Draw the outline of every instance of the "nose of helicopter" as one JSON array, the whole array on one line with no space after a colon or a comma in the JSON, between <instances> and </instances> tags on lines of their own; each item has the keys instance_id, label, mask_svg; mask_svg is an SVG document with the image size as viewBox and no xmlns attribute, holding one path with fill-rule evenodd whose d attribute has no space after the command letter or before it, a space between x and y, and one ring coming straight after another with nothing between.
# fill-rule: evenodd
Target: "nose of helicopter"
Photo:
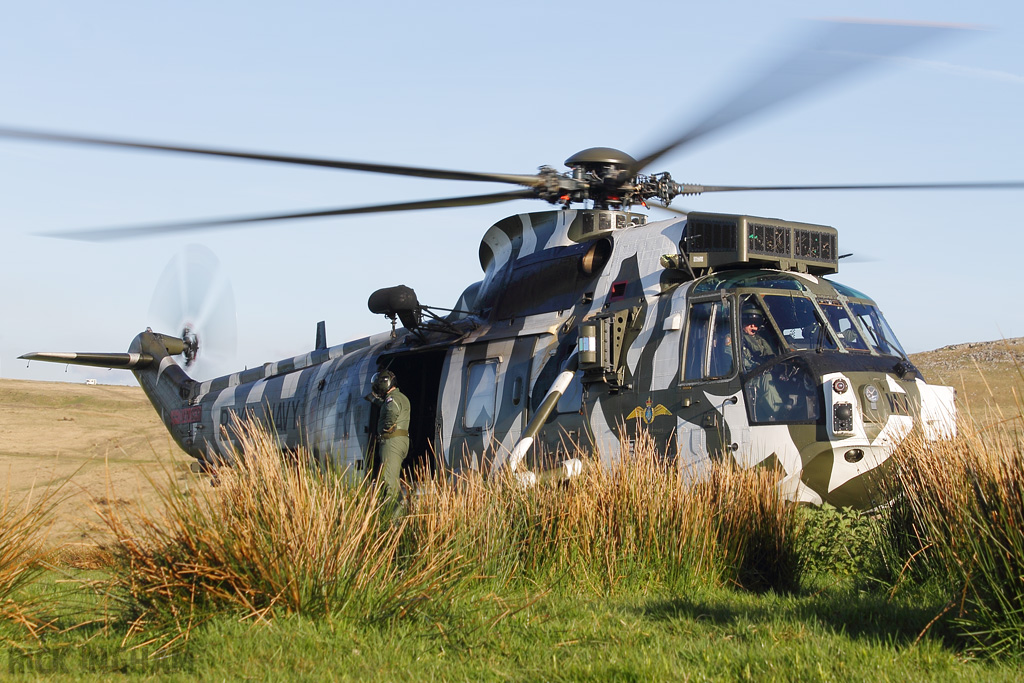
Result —
<instances>
[{"instance_id":1,"label":"nose of helicopter","mask_svg":"<svg viewBox=\"0 0 1024 683\"><path fill-rule=\"evenodd\" d=\"M821 379L825 401L825 423L828 439L805 445L800 451L803 463L802 482L820 494L823 500L837 506L848 505L862 507L880 504L882 494L874 484L891 466L890 458L896 450L915 430L926 440L947 438L956 432L954 393L950 387L934 387L919 380L905 381L886 373L837 373L827 374Z\"/></svg>"}]
</instances>

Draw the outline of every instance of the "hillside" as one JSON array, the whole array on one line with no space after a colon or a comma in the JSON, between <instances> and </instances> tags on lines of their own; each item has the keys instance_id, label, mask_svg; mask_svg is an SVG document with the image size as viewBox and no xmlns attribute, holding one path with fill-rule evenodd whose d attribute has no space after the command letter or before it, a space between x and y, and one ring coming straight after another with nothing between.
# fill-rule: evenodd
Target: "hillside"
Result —
<instances>
[{"instance_id":1,"label":"hillside","mask_svg":"<svg viewBox=\"0 0 1024 683\"><path fill-rule=\"evenodd\" d=\"M955 344L932 351L912 355L911 359L920 369L928 382L956 387L961 410L983 423L1017 416L1022 412L1020 403L1021 389L1024 385L1024 337L1004 340Z\"/></svg>"}]
</instances>

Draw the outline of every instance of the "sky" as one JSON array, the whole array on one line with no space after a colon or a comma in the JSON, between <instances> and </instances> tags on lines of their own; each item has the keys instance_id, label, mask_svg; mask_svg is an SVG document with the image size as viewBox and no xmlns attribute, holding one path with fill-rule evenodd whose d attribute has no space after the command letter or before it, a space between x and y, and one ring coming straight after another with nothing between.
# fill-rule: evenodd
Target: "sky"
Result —
<instances>
[{"instance_id":1,"label":"sky","mask_svg":"<svg viewBox=\"0 0 1024 683\"><path fill-rule=\"evenodd\" d=\"M709 185L1024 180L1024 4L1019 2L811 1L627 4L607 1L435 2L173 2L40 0L6 5L0 31L0 125L225 148L474 171L532 173L591 146L611 146L639 156L685 128L805 35L803 20L844 17L953 23L976 27L736 126L663 157L648 171L670 171L675 180ZM193 244L215 253L237 310L237 351L226 372L303 353L313 348L317 321L324 320L330 345L387 330L390 323L365 308L370 292L399 283L413 287L424 304L452 308L463 288L480 279L478 244L487 227L508 215L548 208L538 200L469 208L304 221L98 244L39 236L47 231L374 204L502 191L510 186L361 174L348 171L0 140L0 378L134 383L131 373L18 361L26 351L124 351L136 334L154 323L153 295L167 264ZM841 253L854 253L835 279L873 296L909 352L957 343L1024 336L1024 309L1016 298L1024 191L732 193L680 198L679 207L828 224L839 229Z\"/></svg>"}]
</instances>

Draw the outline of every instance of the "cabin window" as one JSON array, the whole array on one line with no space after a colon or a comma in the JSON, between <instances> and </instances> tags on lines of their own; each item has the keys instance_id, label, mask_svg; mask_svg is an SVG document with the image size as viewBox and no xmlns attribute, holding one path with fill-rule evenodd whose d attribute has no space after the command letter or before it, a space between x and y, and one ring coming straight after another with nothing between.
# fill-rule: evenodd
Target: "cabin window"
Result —
<instances>
[{"instance_id":1,"label":"cabin window","mask_svg":"<svg viewBox=\"0 0 1024 683\"><path fill-rule=\"evenodd\" d=\"M772 317L782 332L785 342L790 348L798 350L837 349L837 344L823 323L811 300L802 296L790 295L765 294L763 299Z\"/></svg>"},{"instance_id":2,"label":"cabin window","mask_svg":"<svg viewBox=\"0 0 1024 683\"><path fill-rule=\"evenodd\" d=\"M825 313L833 329L837 332L846 348L858 351L869 351L868 346L861 336L845 308L838 302L820 302L822 309Z\"/></svg>"},{"instance_id":3,"label":"cabin window","mask_svg":"<svg viewBox=\"0 0 1024 683\"><path fill-rule=\"evenodd\" d=\"M490 430L494 424L496 400L496 379L498 363L497 359L490 359L471 363L466 369L466 386L463 425L466 430Z\"/></svg>"},{"instance_id":4,"label":"cabin window","mask_svg":"<svg viewBox=\"0 0 1024 683\"><path fill-rule=\"evenodd\" d=\"M741 368L744 373L748 373L773 359L780 353L782 346L771 320L759 302L757 297L753 295L746 295L741 302L741 312L739 324L740 343L742 363Z\"/></svg>"},{"instance_id":5,"label":"cabin window","mask_svg":"<svg viewBox=\"0 0 1024 683\"><path fill-rule=\"evenodd\" d=\"M728 376L733 372L734 364L731 343L731 299L701 302L692 304L689 312L684 355L684 381L707 381Z\"/></svg>"},{"instance_id":6,"label":"cabin window","mask_svg":"<svg viewBox=\"0 0 1024 683\"><path fill-rule=\"evenodd\" d=\"M906 358L906 354L878 308L870 304L850 302L850 308L861 324L862 328L866 331L869 343L879 354L898 356Z\"/></svg>"}]
</instances>

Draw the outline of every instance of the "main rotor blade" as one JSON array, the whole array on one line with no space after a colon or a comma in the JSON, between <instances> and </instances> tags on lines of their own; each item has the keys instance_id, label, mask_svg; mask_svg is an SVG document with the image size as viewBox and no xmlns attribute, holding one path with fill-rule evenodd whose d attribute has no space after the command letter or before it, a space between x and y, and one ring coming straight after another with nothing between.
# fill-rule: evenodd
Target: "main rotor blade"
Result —
<instances>
[{"instance_id":1,"label":"main rotor blade","mask_svg":"<svg viewBox=\"0 0 1024 683\"><path fill-rule=\"evenodd\" d=\"M853 190L914 190L937 189L959 190L982 189L1024 189L1024 181L1014 180L1009 181L948 182L930 183L893 183L871 184L815 185L741 186L700 186L701 192L780 191Z\"/></svg>"},{"instance_id":2,"label":"main rotor blade","mask_svg":"<svg viewBox=\"0 0 1024 683\"><path fill-rule=\"evenodd\" d=\"M529 199L537 197L531 190L521 190L512 192L378 205L273 215L252 216L162 224L39 233L46 236L85 241L101 242L171 233L187 232L213 228L265 222L307 218L334 217L347 215L432 209L481 205L497 203L519 199Z\"/></svg>"},{"instance_id":3,"label":"main rotor blade","mask_svg":"<svg viewBox=\"0 0 1024 683\"><path fill-rule=\"evenodd\" d=\"M66 134L56 132L0 127L0 137L62 143L150 150L189 154L204 155L350 170L375 173L452 180L510 183L530 187L539 187L544 181L534 175L471 172L340 160L246 152L220 149L179 146L158 143Z\"/></svg>"},{"instance_id":4,"label":"main rotor blade","mask_svg":"<svg viewBox=\"0 0 1024 683\"><path fill-rule=\"evenodd\" d=\"M663 146L640 158L631 170L634 174L647 167L662 156L712 133L821 87L832 84L864 68L930 40L966 27L931 24L840 21L836 22L813 22L817 27L806 43L774 66L747 83L696 123Z\"/></svg>"}]
</instances>

